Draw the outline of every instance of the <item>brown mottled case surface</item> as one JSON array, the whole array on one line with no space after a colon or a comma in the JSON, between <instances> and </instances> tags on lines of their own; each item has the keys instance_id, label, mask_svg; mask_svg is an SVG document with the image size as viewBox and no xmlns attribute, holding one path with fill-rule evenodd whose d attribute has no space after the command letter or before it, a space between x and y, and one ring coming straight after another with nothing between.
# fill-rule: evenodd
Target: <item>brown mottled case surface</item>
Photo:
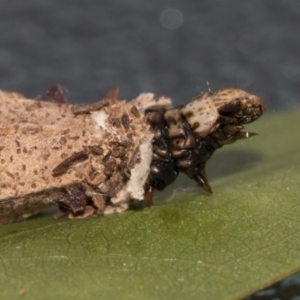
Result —
<instances>
[{"instance_id":1,"label":"brown mottled case surface","mask_svg":"<svg viewBox=\"0 0 300 300\"><path fill-rule=\"evenodd\" d=\"M100 201L103 194L108 195L115 205L107 210L125 210L129 198L134 196L138 198L141 191L131 191L128 187L132 169L143 160L140 151L140 144L148 144L150 149L152 135L148 129L148 125L144 122L143 107L143 94L138 98L130 102L111 100L97 110L97 105L91 106L89 111L89 106L74 106L64 103L57 103L25 99L21 94L0 92L0 223L23 219L39 212L59 199L66 199L70 202L70 197L78 190L82 191L92 199L90 207L85 203L64 203L72 207L73 212L79 211L82 215L95 213L103 213L105 209L105 203ZM146 161L147 166L140 183L142 188L148 172L150 161ZM152 94L145 94L147 105L151 105L151 101L157 103ZM80 159L74 161L74 156L78 155ZM100 114L105 114L104 120ZM171 102L167 98L165 103ZM146 160L152 159L146 156Z\"/></svg>"}]
</instances>

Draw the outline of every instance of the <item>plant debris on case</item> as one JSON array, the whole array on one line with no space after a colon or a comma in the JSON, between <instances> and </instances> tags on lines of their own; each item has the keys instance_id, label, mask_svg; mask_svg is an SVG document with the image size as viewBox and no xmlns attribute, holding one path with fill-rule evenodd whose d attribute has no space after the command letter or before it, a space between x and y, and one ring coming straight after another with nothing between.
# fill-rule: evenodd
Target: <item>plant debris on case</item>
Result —
<instances>
[{"instance_id":1,"label":"plant debris on case","mask_svg":"<svg viewBox=\"0 0 300 300\"><path fill-rule=\"evenodd\" d=\"M40 212L49 206L55 204L60 208L55 217L68 212L70 217L82 218L95 214L108 214L127 210L130 199L146 200L148 207L152 204L154 190L161 190L174 181L181 171L193 179L206 191L212 193L205 175L205 165L215 150L239 139L248 138L256 134L243 131L243 124L249 123L260 117L265 110L263 103L259 98L242 90L231 88L200 94L183 106L171 107L171 99L164 97L155 97L150 93L145 93L128 102L118 100L118 89L110 90L103 99L93 104L79 106L68 104L60 85L56 84L35 100L30 100L19 94L0 91L0 223L4 223L21 220Z\"/></svg>"}]
</instances>

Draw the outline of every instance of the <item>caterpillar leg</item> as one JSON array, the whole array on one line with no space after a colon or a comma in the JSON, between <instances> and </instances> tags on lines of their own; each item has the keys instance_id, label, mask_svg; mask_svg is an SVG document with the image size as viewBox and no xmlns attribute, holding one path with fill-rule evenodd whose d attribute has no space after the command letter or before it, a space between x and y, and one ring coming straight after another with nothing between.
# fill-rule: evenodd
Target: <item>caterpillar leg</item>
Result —
<instances>
[{"instance_id":1,"label":"caterpillar leg","mask_svg":"<svg viewBox=\"0 0 300 300\"><path fill-rule=\"evenodd\" d=\"M149 185L149 186L145 188L144 198L145 198L148 209L149 208L151 207L153 202L154 190L153 186Z\"/></svg>"},{"instance_id":2,"label":"caterpillar leg","mask_svg":"<svg viewBox=\"0 0 300 300\"><path fill-rule=\"evenodd\" d=\"M202 173L199 172L193 176L194 180L198 183L200 187L204 189L206 192L211 194L213 193L212 190L205 177Z\"/></svg>"}]
</instances>

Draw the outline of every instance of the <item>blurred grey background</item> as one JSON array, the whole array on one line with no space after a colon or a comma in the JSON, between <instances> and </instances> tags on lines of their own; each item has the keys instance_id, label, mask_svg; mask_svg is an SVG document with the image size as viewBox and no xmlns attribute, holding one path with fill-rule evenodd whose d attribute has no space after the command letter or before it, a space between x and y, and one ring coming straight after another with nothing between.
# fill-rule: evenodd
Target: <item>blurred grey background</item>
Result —
<instances>
[{"instance_id":1,"label":"blurred grey background","mask_svg":"<svg viewBox=\"0 0 300 300\"><path fill-rule=\"evenodd\" d=\"M171 96L176 104L184 103L196 94L208 90L207 81L211 90L227 87L237 87L245 89L263 98L268 106L269 111L291 108L300 105L300 31L300 2L296 0L254 0L250 1L230 0L224 1L218 0L88 0L82 1L76 0L0 0L0 89L17 91L34 98L50 85L57 82L61 83L68 92L69 102L75 103L92 102L99 99L112 87L120 87L121 98L131 99L141 92L150 92Z\"/></svg>"}]
</instances>

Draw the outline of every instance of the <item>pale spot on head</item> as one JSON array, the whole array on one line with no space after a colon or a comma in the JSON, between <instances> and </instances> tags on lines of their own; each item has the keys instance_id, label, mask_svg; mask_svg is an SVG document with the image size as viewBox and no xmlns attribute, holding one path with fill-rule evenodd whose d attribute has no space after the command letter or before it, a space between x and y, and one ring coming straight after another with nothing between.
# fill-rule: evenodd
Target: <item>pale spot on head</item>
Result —
<instances>
[{"instance_id":1,"label":"pale spot on head","mask_svg":"<svg viewBox=\"0 0 300 300\"><path fill-rule=\"evenodd\" d=\"M197 96L184 106L181 110L182 115L193 131L195 133L202 137L204 137L210 132L211 128L214 124L218 118L219 114L212 101L211 93L204 93L206 94L201 94Z\"/></svg>"}]
</instances>

